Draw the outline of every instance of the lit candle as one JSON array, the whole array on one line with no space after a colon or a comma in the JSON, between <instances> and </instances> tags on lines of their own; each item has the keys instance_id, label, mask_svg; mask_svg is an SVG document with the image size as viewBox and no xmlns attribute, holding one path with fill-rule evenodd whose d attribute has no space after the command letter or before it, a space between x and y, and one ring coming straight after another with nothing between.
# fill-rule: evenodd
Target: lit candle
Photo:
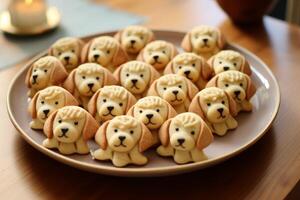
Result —
<instances>
[{"instance_id":1,"label":"lit candle","mask_svg":"<svg viewBox=\"0 0 300 200\"><path fill-rule=\"evenodd\" d=\"M46 24L47 20L46 15L47 7L44 1L45 0L12 0L12 1L9 6L9 10L11 19L11 23L15 26L21 28L32 28Z\"/></svg>"}]
</instances>

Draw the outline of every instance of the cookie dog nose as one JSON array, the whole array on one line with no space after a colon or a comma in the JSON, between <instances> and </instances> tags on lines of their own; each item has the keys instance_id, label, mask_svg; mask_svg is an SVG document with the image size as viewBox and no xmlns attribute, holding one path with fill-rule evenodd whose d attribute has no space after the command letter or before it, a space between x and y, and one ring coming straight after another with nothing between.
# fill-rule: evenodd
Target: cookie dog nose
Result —
<instances>
[{"instance_id":1,"label":"cookie dog nose","mask_svg":"<svg viewBox=\"0 0 300 200\"><path fill-rule=\"evenodd\" d=\"M101 56L99 54L95 54L93 57L95 58L93 59L97 59Z\"/></svg>"},{"instance_id":2,"label":"cookie dog nose","mask_svg":"<svg viewBox=\"0 0 300 200\"><path fill-rule=\"evenodd\" d=\"M218 108L217 110L221 115L223 113L224 109L222 108Z\"/></svg>"},{"instance_id":3,"label":"cookie dog nose","mask_svg":"<svg viewBox=\"0 0 300 200\"><path fill-rule=\"evenodd\" d=\"M69 56L65 56L64 59L67 61L69 61L70 57Z\"/></svg>"},{"instance_id":4,"label":"cookie dog nose","mask_svg":"<svg viewBox=\"0 0 300 200\"><path fill-rule=\"evenodd\" d=\"M61 128L61 131L64 135L67 131L68 133L68 128Z\"/></svg>"},{"instance_id":5,"label":"cookie dog nose","mask_svg":"<svg viewBox=\"0 0 300 200\"><path fill-rule=\"evenodd\" d=\"M130 81L134 84L136 84L138 80L137 79L133 79Z\"/></svg>"},{"instance_id":6,"label":"cookie dog nose","mask_svg":"<svg viewBox=\"0 0 300 200\"><path fill-rule=\"evenodd\" d=\"M130 40L131 44L133 44L137 41L134 40Z\"/></svg>"},{"instance_id":7,"label":"cookie dog nose","mask_svg":"<svg viewBox=\"0 0 300 200\"><path fill-rule=\"evenodd\" d=\"M181 138L177 139L177 140L180 145L184 143L185 141L185 139L184 138Z\"/></svg>"},{"instance_id":8,"label":"cookie dog nose","mask_svg":"<svg viewBox=\"0 0 300 200\"><path fill-rule=\"evenodd\" d=\"M183 73L187 76L190 74L190 71L188 70Z\"/></svg>"},{"instance_id":9,"label":"cookie dog nose","mask_svg":"<svg viewBox=\"0 0 300 200\"><path fill-rule=\"evenodd\" d=\"M202 41L206 43L208 40L209 39L205 38L201 40L204 40Z\"/></svg>"},{"instance_id":10,"label":"cookie dog nose","mask_svg":"<svg viewBox=\"0 0 300 200\"><path fill-rule=\"evenodd\" d=\"M224 71L230 70L229 69L229 67L227 66L225 66L223 67Z\"/></svg>"},{"instance_id":11,"label":"cookie dog nose","mask_svg":"<svg viewBox=\"0 0 300 200\"><path fill-rule=\"evenodd\" d=\"M106 108L110 111L111 111L115 108L113 106L109 106Z\"/></svg>"},{"instance_id":12,"label":"cookie dog nose","mask_svg":"<svg viewBox=\"0 0 300 200\"><path fill-rule=\"evenodd\" d=\"M175 95L179 94L178 93L178 90L174 90L171 92Z\"/></svg>"},{"instance_id":13,"label":"cookie dog nose","mask_svg":"<svg viewBox=\"0 0 300 200\"><path fill-rule=\"evenodd\" d=\"M150 119L153 117L153 114L146 114L146 116L149 120Z\"/></svg>"},{"instance_id":14,"label":"cookie dog nose","mask_svg":"<svg viewBox=\"0 0 300 200\"><path fill-rule=\"evenodd\" d=\"M233 92L235 93L234 94L237 96L242 92L238 90Z\"/></svg>"},{"instance_id":15,"label":"cookie dog nose","mask_svg":"<svg viewBox=\"0 0 300 200\"><path fill-rule=\"evenodd\" d=\"M94 85L94 83L89 83L87 84L89 88L92 88Z\"/></svg>"},{"instance_id":16,"label":"cookie dog nose","mask_svg":"<svg viewBox=\"0 0 300 200\"><path fill-rule=\"evenodd\" d=\"M126 138L126 136L120 136L118 137L120 141L124 141Z\"/></svg>"},{"instance_id":17,"label":"cookie dog nose","mask_svg":"<svg viewBox=\"0 0 300 200\"><path fill-rule=\"evenodd\" d=\"M49 109L45 109L44 111L43 109L43 113L47 116L50 111Z\"/></svg>"},{"instance_id":18,"label":"cookie dog nose","mask_svg":"<svg viewBox=\"0 0 300 200\"><path fill-rule=\"evenodd\" d=\"M153 56L154 59L156 60L160 57L157 55Z\"/></svg>"}]
</instances>

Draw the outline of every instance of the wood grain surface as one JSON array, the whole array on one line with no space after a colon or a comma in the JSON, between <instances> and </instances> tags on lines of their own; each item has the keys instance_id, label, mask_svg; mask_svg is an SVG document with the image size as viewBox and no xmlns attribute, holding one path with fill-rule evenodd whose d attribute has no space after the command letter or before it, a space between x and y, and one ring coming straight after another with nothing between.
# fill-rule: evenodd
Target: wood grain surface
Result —
<instances>
[{"instance_id":1,"label":"wood grain surface","mask_svg":"<svg viewBox=\"0 0 300 200\"><path fill-rule=\"evenodd\" d=\"M222 30L229 40L243 46L253 52L268 64L280 83L282 97L280 109L271 129L259 142L240 155L221 164L211 168L188 174L177 176L161 178L122 178L98 175L71 168L55 161L45 156L34 149L23 140L10 122L6 110L6 96L9 83L18 70L23 66L24 62L13 67L0 71L0 129L0 199L131 199L245 199L281 199L287 196L300 179L300 131L299 127L300 117L300 80L300 28L266 16L263 25L236 27L213 0L142 0L138 1L130 0L102 0L97 2L105 4L117 9L123 10L148 17L147 26L152 28L178 30L188 30L196 25L203 24L218 26Z\"/></svg>"}]
</instances>

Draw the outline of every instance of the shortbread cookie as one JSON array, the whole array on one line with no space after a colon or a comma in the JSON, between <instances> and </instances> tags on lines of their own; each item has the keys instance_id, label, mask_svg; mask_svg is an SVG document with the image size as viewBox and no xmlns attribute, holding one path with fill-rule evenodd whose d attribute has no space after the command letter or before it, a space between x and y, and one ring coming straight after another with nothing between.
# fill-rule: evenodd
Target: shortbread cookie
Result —
<instances>
[{"instance_id":1,"label":"shortbread cookie","mask_svg":"<svg viewBox=\"0 0 300 200\"><path fill-rule=\"evenodd\" d=\"M110 36L101 36L93 39L88 42L83 48L81 56L82 60L82 62L90 62L97 63L108 69L112 72L120 65L128 61L128 56L124 49L123 49L118 41L114 38Z\"/></svg>"},{"instance_id":2,"label":"shortbread cookie","mask_svg":"<svg viewBox=\"0 0 300 200\"><path fill-rule=\"evenodd\" d=\"M135 59L138 53L150 42L154 40L154 34L149 28L142 26L135 25L131 25L119 31L114 37L119 41L121 45L125 50L131 59Z\"/></svg>"},{"instance_id":3,"label":"shortbread cookie","mask_svg":"<svg viewBox=\"0 0 300 200\"><path fill-rule=\"evenodd\" d=\"M99 149L92 153L93 157L98 160L111 160L114 166L123 167L129 164L142 165L146 164L148 160L142 153L147 149L153 144L152 140L153 140L151 133L145 125L134 118L130 116L123 116L118 116L109 121L104 122L104 124L100 127L95 136L95 141L100 145L100 149Z\"/></svg>"},{"instance_id":4,"label":"shortbread cookie","mask_svg":"<svg viewBox=\"0 0 300 200\"><path fill-rule=\"evenodd\" d=\"M73 37L65 37L56 41L50 48L48 53L49 55L57 57L62 63L68 72L72 71L75 68L81 63L81 53L84 43L81 39Z\"/></svg>"},{"instance_id":5,"label":"shortbread cookie","mask_svg":"<svg viewBox=\"0 0 300 200\"><path fill-rule=\"evenodd\" d=\"M153 82L148 91L147 96L158 96L162 98L171 104L177 112L178 113L186 112L188 109L191 101L198 91L198 89L191 81L184 77L176 74L168 74L161 77L160 78Z\"/></svg>"},{"instance_id":6,"label":"shortbread cookie","mask_svg":"<svg viewBox=\"0 0 300 200\"><path fill-rule=\"evenodd\" d=\"M145 96L149 87L160 75L151 65L144 62L138 61L131 61L122 65L114 72L114 76L117 81L124 87L129 91L138 99Z\"/></svg>"},{"instance_id":7,"label":"shortbread cookie","mask_svg":"<svg viewBox=\"0 0 300 200\"><path fill-rule=\"evenodd\" d=\"M116 116L123 115L125 115L128 111L136 102L136 98L128 91L123 87L119 86L113 85L111 86L105 86L97 91L92 97L89 102L88 105L88 110L96 120L100 123L102 123L108 120L110 120Z\"/></svg>"},{"instance_id":8,"label":"shortbread cookie","mask_svg":"<svg viewBox=\"0 0 300 200\"><path fill-rule=\"evenodd\" d=\"M208 64L209 64L213 71L214 75L222 72L227 71L233 70L236 71L240 71L246 74L251 75L251 70L249 64L243 55L236 51L230 50L223 50L213 56L208 60Z\"/></svg>"},{"instance_id":9,"label":"shortbread cookie","mask_svg":"<svg viewBox=\"0 0 300 200\"><path fill-rule=\"evenodd\" d=\"M157 153L162 156L172 156L175 162L179 164L183 164L191 162L197 162L202 161L207 159L206 155L204 154L203 149L209 145L213 141L213 137L212 133L210 129L204 121L199 116L195 114L190 112L186 112L178 115L173 118L168 120L164 123L159 131L159 137L162 145L157 148Z\"/></svg>"},{"instance_id":10,"label":"shortbread cookie","mask_svg":"<svg viewBox=\"0 0 300 200\"><path fill-rule=\"evenodd\" d=\"M66 80L63 85L63 87L69 91L79 102L86 110L88 102L94 93L99 89L106 85L112 85L117 84L117 82L111 73L105 68L95 63L86 63L79 66L71 72Z\"/></svg>"},{"instance_id":11,"label":"shortbread cookie","mask_svg":"<svg viewBox=\"0 0 300 200\"><path fill-rule=\"evenodd\" d=\"M193 52L205 58L205 59L209 59L212 56L217 53L224 48L225 44L224 36L218 28L205 25L201 25L201 26L194 27L193 29L186 34L181 44L182 48L186 51L189 52Z\"/></svg>"},{"instance_id":12,"label":"shortbread cookie","mask_svg":"<svg viewBox=\"0 0 300 200\"><path fill-rule=\"evenodd\" d=\"M49 86L56 85L61 85L64 81L67 78L68 74L61 62L55 57L51 56L46 56L39 59L32 64L29 68L26 75L25 82L25 83L29 89L28 94L29 97L34 97L35 93Z\"/></svg>"},{"instance_id":13,"label":"shortbread cookie","mask_svg":"<svg viewBox=\"0 0 300 200\"><path fill-rule=\"evenodd\" d=\"M47 148L54 149L58 149L59 152L66 155L75 153L82 154L86 154L90 152L89 148L87 144L87 140L92 139L96 132L99 127L95 119L86 111L84 109L77 106L68 106L61 108L51 114L46 121L44 127L44 132L47 137L43 142L43 146Z\"/></svg>"},{"instance_id":14,"label":"shortbread cookie","mask_svg":"<svg viewBox=\"0 0 300 200\"><path fill-rule=\"evenodd\" d=\"M55 86L50 86L36 93L29 103L28 110L33 120L30 123L30 127L33 129L43 129L45 120L49 117L48 116L58 109L65 106L71 105L78 106L78 102L77 101L68 91L61 87Z\"/></svg>"},{"instance_id":15,"label":"shortbread cookie","mask_svg":"<svg viewBox=\"0 0 300 200\"><path fill-rule=\"evenodd\" d=\"M191 81L197 86L199 90L205 88L207 81L211 78L212 74L212 71L210 67L202 57L197 55L193 53L181 53L174 57L174 58L167 66L164 71L164 74L177 74L183 76L187 78Z\"/></svg>"},{"instance_id":16,"label":"shortbread cookie","mask_svg":"<svg viewBox=\"0 0 300 200\"><path fill-rule=\"evenodd\" d=\"M189 111L198 114L205 121L212 131L214 133L220 136L222 136L226 134L228 130L237 128L238 124L234 117L237 113L237 107L235 102L231 96L225 91L219 88L213 87L209 87L211 88L206 88L202 90L195 96L190 105Z\"/></svg>"},{"instance_id":17,"label":"shortbread cookie","mask_svg":"<svg viewBox=\"0 0 300 200\"><path fill-rule=\"evenodd\" d=\"M159 143L158 136L158 130L164 122L168 119L173 117L177 115L177 113L175 110L168 102L161 98L157 96L149 96L141 99L128 111L127 115L128 115L132 116L140 121L145 124L152 134L154 139L154 144L158 144Z\"/></svg>"},{"instance_id":18,"label":"shortbread cookie","mask_svg":"<svg viewBox=\"0 0 300 200\"><path fill-rule=\"evenodd\" d=\"M242 111L251 111L252 109L252 105L250 101L251 97L255 94L256 90L256 89L251 80L249 76L241 72L237 71L227 71L218 74L212 79L208 82L207 87L217 87L222 89L226 91L235 101L237 105L237 112Z\"/></svg>"},{"instance_id":19,"label":"shortbread cookie","mask_svg":"<svg viewBox=\"0 0 300 200\"><path fill-rule=\"evenodd\" d=\"M137 60L143 61L150 64L157 70L161 73L163 73L163 71L166 66L178 53L177 49L176 48L172 43L161 40L157 40L152 42L146 45L146 46L139 54L137 58Z\"/></svg>"}]
</instances>

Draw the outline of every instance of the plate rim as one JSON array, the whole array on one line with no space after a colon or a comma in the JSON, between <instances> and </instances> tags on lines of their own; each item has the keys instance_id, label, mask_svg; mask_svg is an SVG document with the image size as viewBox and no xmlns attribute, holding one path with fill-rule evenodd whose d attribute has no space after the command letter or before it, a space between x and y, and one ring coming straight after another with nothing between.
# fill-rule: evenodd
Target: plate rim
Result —
<instances>
[{"instance_id":1,"label":"plate rim","mask_svg":"<svg viewBox=\"0 0 300 200\"><path fill-rule=\"evenodd\" d=\"M100 174L104 174L116 176L138 177L157 176L169 176L169 175L186 173L192 171L202 169L219 163L229 159L239 154L257 142L270 128L278 113L281 100L280 88L277 79L267 65L258 57L253 53L245 48L233 43L228 42L229 45L242 51L252 57L264 67L268 74L275 84L274 86L276 93L274 110L268 123L264 127L260 133L256 135L253 139L233 151L214 158L199 162L180 165L158 167L148 168L122 168L92 164L77 160L58 153L50 149L45 148L30 137L19 125L13 115L11 108L12 108L11 101L12 89L20 75L26 70L32 62L45 54L46 50L29 60L21 70L14 76L9 85L6 100L6 106L9 118L14 126L21 135L23 139L33 147L42 153L61 163L83 170ZM108 32L103 32L89 35L79 38L86 39L101 35L110 35L116 33L116 31L110 31ZM181 31L158 29L153 29L154 32L180 34L185 34L185 32Z\"/></svg>"}]
</instances>

